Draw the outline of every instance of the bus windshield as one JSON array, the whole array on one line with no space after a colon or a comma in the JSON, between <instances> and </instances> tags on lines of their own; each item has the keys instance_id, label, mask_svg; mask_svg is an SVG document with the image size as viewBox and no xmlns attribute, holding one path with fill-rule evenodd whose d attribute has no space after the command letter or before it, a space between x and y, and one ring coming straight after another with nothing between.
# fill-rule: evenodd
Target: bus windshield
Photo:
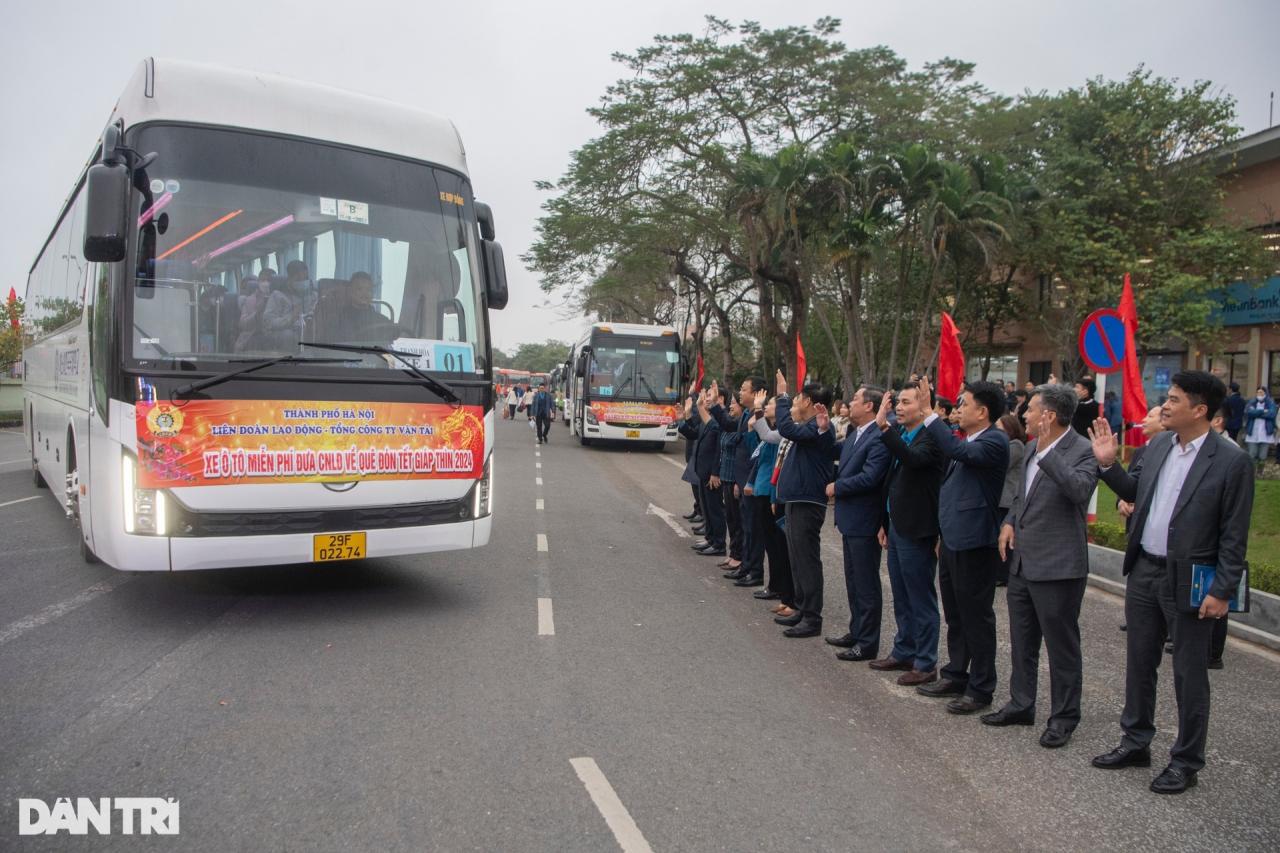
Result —
<instances>
[{"instance_id":1,"label":"bus windshield","mask_svg":"<svg viewBox=\"0 0 1280 853\"><path fill-rule=\"evenodd\" d=\"M421 370L476 374L487 370L474 218L469 183L457 174L423 164L315 143L235 131L155 125L137 131L132 146L159 156L135 177L135 274L126 322L130 340L124 356L134 364L164 365L176 362L208 362L211 370L228 361L317 351L299 347L299 341L389 346L418 354ZM397 368L381 356L353 356L347 368Z\"/></svg>"},{"instance_id":2,"label":"bus windshield","mask_svg":"<svg viewBox=\"0 0 1280 853\"><path fill-rule=\"evenodd\" d=\"M591 397L668 403L679 399L679 355L676 337L650 337L594 336L591 357L589 392Z\"/></svg>"}]
</instances>

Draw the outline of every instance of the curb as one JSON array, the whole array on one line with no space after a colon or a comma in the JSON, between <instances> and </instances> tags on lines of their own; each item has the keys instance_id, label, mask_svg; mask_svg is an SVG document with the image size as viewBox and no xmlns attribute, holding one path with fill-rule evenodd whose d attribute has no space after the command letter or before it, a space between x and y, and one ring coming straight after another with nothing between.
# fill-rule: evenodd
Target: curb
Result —
<instances>
[{"instance_id":1,"label":"curb","mask_svg":"<svg viewBox=\"0 0 1280 853\"><path fill-rule=\"evenodd\" d=\"M1228 635L1263 646L1275 651L1280 651L1280 596L1253 589L1250 593L1251 610L1247 613L1232 613L1228 623ZM1090 567L1089 583L1103 590L1123 597L1126 589L1122 571L1124 554L1120 551L1089 543Z\"/></svg>"}]
</instances>

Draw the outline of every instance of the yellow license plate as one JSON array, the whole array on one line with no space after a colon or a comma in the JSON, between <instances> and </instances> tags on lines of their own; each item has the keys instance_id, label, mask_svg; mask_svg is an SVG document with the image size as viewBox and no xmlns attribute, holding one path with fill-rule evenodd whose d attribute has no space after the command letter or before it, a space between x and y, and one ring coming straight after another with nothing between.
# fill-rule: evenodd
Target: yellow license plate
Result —
<instances>
[{"instance_id":1,"label":"yellow license plate","mask_svg":"<svg viewBox=\"0 0 1280 853\"><path fill-rule=\"evenodd\" d=\"M364 559L367 555L365 532L347 532L349 533L322 534L313 536L313 562L319 562Z\"/></svg>"},{"instance_id":2,"label":"yellow license plate","mask_svg":"<svg viewBox=\"0 0 1280 853\"><path fill-rule=\"evenodd\" d=\"M640 430L626 430L626 438L640 438Z\"/></svg>"}]
</instances>

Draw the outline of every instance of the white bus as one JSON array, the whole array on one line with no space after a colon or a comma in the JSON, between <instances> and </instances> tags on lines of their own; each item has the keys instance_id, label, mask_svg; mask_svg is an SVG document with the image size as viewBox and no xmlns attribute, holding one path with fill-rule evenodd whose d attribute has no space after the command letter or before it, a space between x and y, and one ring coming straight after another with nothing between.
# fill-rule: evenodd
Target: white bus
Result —
<instances>
[{"instance_id":1,"label":"white bus","mask_svg":"<svg viewBox=\"0 0 1280 853\"><path fill-rule=\"evenodd\" d=\"M473 199L461 138L452 123L412 108L318 85L176 61L147 59L132 77L30 271L26 299L34 342L27 348L24 423L36 485L55 487L79 533L83 556L126 570L180 570L384 557L482 546L490 540L493 494L493 387L487 312L507 303L505 271L489 208Z\"/></svg>"},{"instance_id":2,"label":"white bus","mask_svg":"<svg viewBox=\"0 0 1280 853\"><path fill-rule=\"evenodd\" d=\"M680 418L682 404L680 343L676 331L672 327L617 323L595 323L584 337L573 346L566 360L566 424L584 446L599 439L637 443L659 449L678 436L676 422Z\"/></svg>"}]
</instances>

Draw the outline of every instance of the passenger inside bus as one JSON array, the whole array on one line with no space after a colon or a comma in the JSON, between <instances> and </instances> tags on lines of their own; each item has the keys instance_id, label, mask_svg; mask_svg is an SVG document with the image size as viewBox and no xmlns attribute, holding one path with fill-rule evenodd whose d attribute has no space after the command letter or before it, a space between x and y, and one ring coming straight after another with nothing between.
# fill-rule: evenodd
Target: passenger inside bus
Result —
<instances>
[{"instance_id":1,"label":"passenger inside bus","mask_svg":"<svg viewBox=\"0 0 1280 853\"><path fill-rule=\"evenodd\" d=\"M315 319L316 338L322 341L357 343L389 343L401 334L400 326L375 309L373 302L375 286L372 277L365 271L356 271L347 284L338 286L318 304Z\"/></svg>"}]
</instances>

